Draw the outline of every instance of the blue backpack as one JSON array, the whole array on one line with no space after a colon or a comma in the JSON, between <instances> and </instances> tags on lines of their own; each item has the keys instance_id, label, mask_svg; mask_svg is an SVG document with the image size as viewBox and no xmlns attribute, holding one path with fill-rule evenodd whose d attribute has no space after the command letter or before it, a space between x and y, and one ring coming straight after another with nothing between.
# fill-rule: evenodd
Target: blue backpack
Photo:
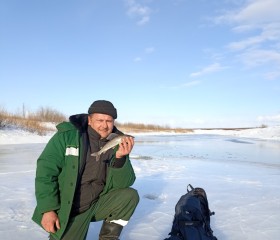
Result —
<instances>
[{"instance_id":1,"label":"blue backpack","mask_svg":"<svg viewBox=\"0 0 280 240\"><path fill-rule=\"evenodd\" d=\"M210 211L206 194L205 190L201 188L193 188L190 183L187 187L187 193L180 198L175 207L175 214L171 231L169 234L171 236L163 240L218 240L213 234L213 232L210 226L210 216L216 214Z\"/></svg>"}]
</instances>

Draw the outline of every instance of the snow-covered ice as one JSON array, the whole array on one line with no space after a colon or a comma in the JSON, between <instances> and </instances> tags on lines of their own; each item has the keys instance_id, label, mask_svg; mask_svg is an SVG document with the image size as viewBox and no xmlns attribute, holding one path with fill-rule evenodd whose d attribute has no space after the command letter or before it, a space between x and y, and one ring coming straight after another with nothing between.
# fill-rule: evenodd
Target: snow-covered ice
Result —
<instances>
[{"instance_id":1,"label":"snow-covered ice","mask_svg":"<svg viewBox=\"0 0 280 240\"><path fill-rule=\"evenodd\" d=\"M140 197L140 202L131 220L122 232L121 239L126 240L162 240L167 237L171 227L174 214L174 208L180 196L184 194L189 183L196 187L202 187L206 190L209 201L210 209L216 213L211 219L211 226L216 237L220 240L261 240L266 239L275 240L279 238L280 232L280 132L280 126L260 129L254 129L238 131L206 130L198 130L191 134L136 134L135 143L131 158L137 177L134 187L138 190ZM30 219L36 202L34 195L34 181L36 160L51 135L41 137L20 130L8 129L0 131L0 196L2 201L0 207L0 239L27 239L32 240L47 239L47 234ZM97 240L101 222L91 224L87 239Z\"/></svg>"}]
</instances>

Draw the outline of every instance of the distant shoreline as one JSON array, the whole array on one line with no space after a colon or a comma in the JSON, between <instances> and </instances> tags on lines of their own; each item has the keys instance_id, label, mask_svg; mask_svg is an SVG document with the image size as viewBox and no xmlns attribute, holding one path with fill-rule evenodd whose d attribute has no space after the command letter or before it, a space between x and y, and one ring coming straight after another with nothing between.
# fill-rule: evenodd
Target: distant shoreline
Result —
<instances>
[{"instance_id":1,"label":"distant shoreline","mask_svg":"<svg viewBox=\"0 0 280 240\"><path fill-rule=\"evenodd\" d=\"M215 130L234 131L238 131L254 129L262 129L267 127L249 127L231 128L170 128L158 129L138 128L117 126L119 127L117 128L124 132L146 133L153 132L163 132L182 133L191 133L197 130L208 131Z\"/></svg>"}]
</instances>

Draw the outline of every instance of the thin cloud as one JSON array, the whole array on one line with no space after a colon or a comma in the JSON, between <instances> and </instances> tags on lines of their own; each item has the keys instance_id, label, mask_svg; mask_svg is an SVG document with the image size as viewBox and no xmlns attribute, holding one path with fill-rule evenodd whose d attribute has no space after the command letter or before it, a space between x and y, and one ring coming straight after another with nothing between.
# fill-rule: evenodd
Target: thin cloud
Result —
<instances>
[{"instance_id":1,"label":"thin cloud","mask_svg":"<svg viewBox=\"0 0 280 240\"><path fill-rule=\"evenodd\" d=\"M211 73L220 71L225 68L223 67L218 63L213 63L215 64L212 64L208 66L197 72L192 73L191 72L190 77L197 77Z\"/></svg>"},{"instance_id":2,"label":"thin cloud","mask_svg":"<svg viewBox=\"0 0 280 240\"><path fill-rule=\"evenodd\" d=\"M254 36L256 37L251 37L243 40L229 43L227 47L231 50L234 51L239 51L245 49L249 47L256 46L257 44L261 44L261 43L265 42L266 39L261 36Z\"/></svg>"},{"instance_id":3,"label":"thin cloud","mask_svg":"<svg viewBox=\"0 0 280 240\"><path fill-rule=\"evenodd\" d=\"M150 20L150 16L152 12L150 8L147 6L142 5L135 0L125 0L125 2L127 6L127 15L132 18L136 18L137 20L137 25L141 26L147 24Z\"/></svg>"},{"instance_id":4,"label":"thin cloud","mask_svg":"<svg viewBox=\"0 0 280 240\"><path fill-rule=\"evenodd\" d=\"M275 50L269 49L251 49L244 51L236 57L240 62L242 62L245 67L249 68L253 68L266 66L267 67L265 71L262 75L265 79L270 80L274 80L280 77L280 52Z\"/></svg>"},{"instance_id":5,"label":"thin cloud","mask_svg":"<svg viewBox=\"0 0 280 240\"><path fill-rule=\"evenodd\" d=\"M264 116L260 116L256 119L260 122L268 122L266 121L271 122L280 122L280 114L276 114L278 115L270 115Z\"/></svg>"},{"instance_id":6,"label":"thin cloud","mask_svg":"<svg viewBox=\"0 0 280 240\"><path fill-rule=\"evenodd\" d=\"M133 59L134 62L138 62L142 61L142 58L141 57L137 57Z\"/></svg>"},{"instance_id":7,"label":"thin cloud","mask_svg":"<svg viewBox=\"0 0 280 240\"><path fill-rule=\"evenodd\" d=\"M258 35L254 35L256 36L249 37L240 41L233 42L229 44L228 43L228 48L234 51L237 51L242 50L247 48L258 47L266 47L263 45L268 44L274 42L274 43L279 44L280 34L280 23L276 22L278 23L272 23L260 26L259 26L261 33Z\"/></svg>"},{"instance_id":8,"label":"thin cloud","mask_svg":"<svg viewBox=\"0 0 280 240\"><path fill-rule=\"evenodd\" d=\"M174 89L172 90L177 89L188 88L193 87L197 85L201 84L201 81L195 80L196 81L192 81L177 85L169 86L161 85L160 88L165 89Z\"/></svg>"},{"instance_id":9,"label":"thin cloud","mask_svg":"<svg viewBox=\"0 0 280 240\"><path fill-rule=\"evenodd\" d=\"M265 78L269 80L273 80L279 77L280 77L280 70L278 71L274 71L266 72L264 75Z\"/></svg>"},{"instance_id":10,"label":"thin cloud","mask_svg":"<svg viewBox=\"0 0 280 240\"><path fill-rule=\"evenodd\" d=\"M232 26L232 30L237 34L246 32L248 37L242 39L238 41L231 42L227 44L227 48L231 51L237 53L236 59L247 66L252 67L263 65L267 66L267 72L263 75L270 79L279 77L280 65L280 51L276 46L280 46L280 7L279 0L247 0L245 4L239 7L239 9L227 12L226 13L215 18L215 22L218 24L229 24Z\"/></svg>"},{"instance_id":11,"label":"thin cloud","mask_svg":"<svg viewBox=\"0 0 280 240\"><path fill-rule=\"evenodd\" d=\"M257 67L262 65L269 64L270 66L274 63L276 67L279 67L280 65L280 52L274 51L276 50L257 49L252 49L254 50L249 50L240 55L241 61L243 61L244 64L249 67Z\"/></svg>"},{"instance_id":12,"label":"thin cloud","mask_svg":"<svg viewBox=\"0 0 280 240\"><path fill-rule=\"evenodd\" d=\"M155 50L155 48L153 47L148 47L144 49L144 53L146 54L152 54ZM145 58L138 56L139 57L135 57L133 61L135 62L139 62L144 60ZM143 53L141 54L139 55L143 55Z\"/></svg>"},{"instance_id":13,"label":"thin cloud","mask_svg":"<svg viewBox=\"0 0 280 240\"><path fill-rule=\"evenodd\" d=\"M153 47L149 47L145 49L145 53L148 54L150 54L154 52L155 50L155 48Z\"/></svg>"},{"instance_id":14,"label":"thin cloud","mask_svg":"<svg viewBox=\"0 0 280 240\"><path fill-rule=\"evenodd\" d=\"M182 87L187 88L195 86L200 84L201 82L202 81L194 80L196 81L191 81L183 84Z\"/></svg>"},{"instance_id":15,"label":"thin cloud","mask_svg":"<svg viewBox=\"0 0 280 240\"><path fill-rule=\"evenodd\" d=\"M248 26L261 25L267 23L280 21L280 7L279 0L247 0L246 3L236 10L226 12L226 13L215 18L215 22L219 24L230 23L242 25L246 24Z\"/></svg>"}]
</instances>

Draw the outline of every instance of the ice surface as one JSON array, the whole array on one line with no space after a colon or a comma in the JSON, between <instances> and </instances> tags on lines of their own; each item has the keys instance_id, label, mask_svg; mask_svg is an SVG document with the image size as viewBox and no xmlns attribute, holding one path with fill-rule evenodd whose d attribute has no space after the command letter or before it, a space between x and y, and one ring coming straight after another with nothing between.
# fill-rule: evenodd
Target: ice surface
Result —
<instances>
[{"instance_id":1,"label":"ice surface","mask_svg":"<svg viewBox=\"0 0 280 240\"><path fill-rule=\"evenodd\" d=\"M211 219L211 227L219 240L249 240L278 239L280 234L280 141L251 138L245 138L235 135L208 134L207 133L179 135L175 134L161 135L137 135L135 139L135 146L131 154L131 158L137 177L134 187L138 190L140 197L140 202L131 220L122 232L121 239L126 240L162 240L167 237L171 227L174 214L174 208L180 196L186 192L186 188L189 183L196 187L203 187L207 193L211 210L216 213ZM1 199L0 212L0 239L27 239L32 240L47 239L47 234L38 226L32 222L31 217L35 206L34 183L36 160L46 143L36 143L28 144L28 139L22 138L22 144L4 144L2 135L2 145L0 145L0 195ZM87 239L97 240L101 222L91 224Z\"/></svg>"}]
</instances>

